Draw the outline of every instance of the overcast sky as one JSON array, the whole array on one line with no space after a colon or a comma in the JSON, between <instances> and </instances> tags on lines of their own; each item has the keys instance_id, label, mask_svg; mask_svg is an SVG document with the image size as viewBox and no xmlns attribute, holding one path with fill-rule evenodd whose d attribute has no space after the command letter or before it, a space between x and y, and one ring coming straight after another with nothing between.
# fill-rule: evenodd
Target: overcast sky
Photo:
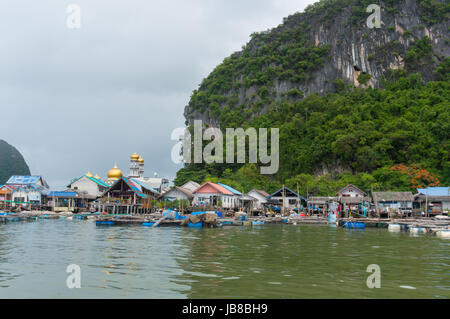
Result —
<instances>
[{"instance_id":1,"label":"overcast sky","mask_svg":"<svg viewBox=\"0 0 450 319\"><path fill-rule=\"evenodd\" d=\"M72 1L54 0L0 0L0 119L0 138L15 146L24 156L33 174L43 175L53 189L62 189L73 179L89 171L104 178L115 162L127 175L130 155L135 151L145 159L146 176L153 176L154 172L172 181L180 166L171 162L171 150L176 142L170 139L171 130L184 126L183 112L191 93L218 63L248 42L250 33L267 30L282 23L282 18L301 10L315 0L140 0L105 1L97 0ZM67 28L67 5L78 4L81 9L81 29Z\"/></svg>"}]
</instances>

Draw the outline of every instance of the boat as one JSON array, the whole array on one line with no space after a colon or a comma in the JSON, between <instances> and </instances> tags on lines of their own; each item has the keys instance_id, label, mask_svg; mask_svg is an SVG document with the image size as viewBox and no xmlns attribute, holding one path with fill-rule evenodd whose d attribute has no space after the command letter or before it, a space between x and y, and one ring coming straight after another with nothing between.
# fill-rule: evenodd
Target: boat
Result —
<instances>
[{"instance_id":1,"label":"boat","mask_svg":"<svg viewBox=\"0 0 450 319\"><path fill-rule=\"evenodd\" d=\"M142 226L148 227L151 227L155 225L156 222L144 222L143 221Z\"/></svg>"},{"instance_id":2,"label":"boat","mask_svg":"<svg viewBox=\"0 0 450 319\"><path fill-rule=\"evenodd\" d=\"M263 221L252 221L251 224L253 226L261 226L265 224L265 222Z\"/></svg>"},{"instance_id":3,"label":"boat","mask_svg":"<svg viewBox=\"0 0 450 319\"><path fill-rule=\"evenodd\" d=\"M189 228L201 228L203 227L203 223L202 222L196 223L189 222L188 225Z\"/></svg>"},{"instance_id":4,"label":"boat","mask_svg":"<svg viewBox=\"0 0 450 319\"><path fill-rule=\"evenodd\" d=\"M106 221L98 220L97 222L96 220L96 225L113 225L117 222L113 221Z\"/></svg>"}]
</instances>

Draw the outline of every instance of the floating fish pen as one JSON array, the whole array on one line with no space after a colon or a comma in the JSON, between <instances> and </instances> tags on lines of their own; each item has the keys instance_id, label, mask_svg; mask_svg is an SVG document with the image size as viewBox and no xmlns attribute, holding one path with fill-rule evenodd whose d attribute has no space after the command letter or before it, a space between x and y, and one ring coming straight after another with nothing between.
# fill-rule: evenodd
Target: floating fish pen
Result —
<instances>
[{"instance_id":1,"label":"floating fish pen","mask_svg":"<svg viewBox=\"0 0 450 319\"><path fill-rule=\"evenodd\" d=\"M450 229L445 229L447 230L440 230L436 231L436 236L442 238L450 238Z\"/></svg>"},{"instance_id":2,"label":"floating fish pen","mask_svg":"<svg viewBox=\"0 0 450 319\"><path fill-rule=\"evenodd\" d=\"M346 222L343 226L344 228L351 229L365 229L366 226L365 223L361 222Z\"/></svg>"},{"instance_id":3,"label":"floating fish pen","mask_svg":"<svg viewBox=\"0 0 450 319\"><path fill-rule=\"evenodd\" d=\"M364 224L364 228L388 228L389 224L389 219L376 219L360 218L354 219L346 218L342 218L337 221L338 226L346 228L351 228L344 226L348 223L362 223Z\"/></svg>"}]
</instances>

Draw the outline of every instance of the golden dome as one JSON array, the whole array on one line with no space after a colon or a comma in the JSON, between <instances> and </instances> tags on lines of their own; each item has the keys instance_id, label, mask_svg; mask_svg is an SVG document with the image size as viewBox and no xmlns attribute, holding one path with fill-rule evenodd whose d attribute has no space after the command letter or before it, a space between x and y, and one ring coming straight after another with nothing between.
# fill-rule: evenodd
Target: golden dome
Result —
<instances>
[{"instance_id":1,"label":"golden dome","mask_svg":"<svg viewBox=\"0 0 450 319\"><path fill-rule=\"evenodd\" d=\"M101 177L97 174L93 177L99 180L101 180Z\"/></svg>"},{"instance_id":2,"label":"golden dome","mask_svg":"<svg viewBox=\"0 0 450 319\"><path fill-rule=\"evenodd\" d=\"M139 157L138 161L140 164L144 164L144 159L141 157Z\"/></svg>"},{"instance_id":3,"label":"golden dome","mask_svg":"<svg viewBox=\"0 0 450 319\"><path fill-rule=\"evenodd\" d=\"M88 171L86 174L87 177L93 177L93 175Z\"/></svg>"},{"instance_id":4,"label":"golden dome","mask_svg":"<svg viewBox=\"0 0 450 319\"><path fill-rule=\"evenodd\" d=\"M134 161L138 160L140 157L135 151L131 156L130 159Z\"/></svg>"},{"instance_id":5,"label":"golden dome","mask_svg":"<svg viewBox=\"0 0 450 319\"><path fill-rule=\"evenodd\" d=\"M108 172L108 178L111 179L118 179L122 177L122 171L119 169L118 169L117 165L113 165L115 166Z\"/></svg>"}]
</instances>

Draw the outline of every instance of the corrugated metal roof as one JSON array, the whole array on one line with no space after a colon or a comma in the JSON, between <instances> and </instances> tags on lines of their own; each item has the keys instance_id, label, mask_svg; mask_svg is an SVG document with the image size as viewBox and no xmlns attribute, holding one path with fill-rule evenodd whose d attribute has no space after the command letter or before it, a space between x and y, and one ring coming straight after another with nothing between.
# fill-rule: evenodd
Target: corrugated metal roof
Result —
<instances>
[{"instance_id":1,"label":"corrugated metal roof","mask_svg":"<svg viewBox=\"0 0 450 319\"><path fill-rule=\"evenodd\" d=\"M193 194L200 193L203 188L208 185L214 188L216 191L225 195L234 195L233 193L224 187L215 183L210 182L206 182L206 183L199 187Z\"/></svg>"},{"instance_id":2,"label":"corrugated metal roof","mask_svg":"<svg viewBox=\"0 0 450 319\"><path fill-rule=\"evenodd\" d=\"M135 183L148 190L157 194L159 194L159 193L156 189L152 187L148 184L142 181L132 178L131 180Z\"/></svg>"},{"instance_id":3,"label":"corrugated metal roof","mask_svg":"<svg viewBox=\"0 0 450 319\"><path fill-rule=\"evenodd\" d=\"M25 176L19 175L15 175L10 177L6 184L19 185L34 185L38 183L41 179L43 185L48 188L48 184L43 180L42 176L36 175Z\"/></svg>"},{"instance_id":4,"label":"corrugated metal roof","mask_svg":"<svg viewBox=\"0 0 450 319\"><path fill-rule=\"evenodd\" d=\"M109 185L105 183L105 182L94 177L92 177L86 176L86 177L95 182L101 186L109 188Z\"/></svg>"},{"instance_id":5,"label":"corrugated metal roof","mask_svg":"<svg viewBox=\"0 0 450 319\"><path fill-rule=\"evenodd\" d=\"M440 196L444 197L446 196L450 196L450 187L429 187L425 189L417 189L418 193L421 194L428 196Z\"/></svg>"},{"instance_id":6,"label":"corrugated metal roof","mask_svg":"<svg viewBox=\"0 0 450 319\"><path fill-rule=\"evenodd\" d=\"M372 196L375 202L397 201L411 201L411 203L414 199L413 194L410 192L374 192L373 191Z\"/></svg>"},{"instance_id":7,"label":"corrugated metal roof","mask_svg":"<svg viewBox=\"0 0 450 319\"><path fill-rule=\"evenodd\" d=\"M285 190L290 192L294 194L295 196L300 198L306 201L308 201L305 198L293 191L287 187L284 187ZM282 196L282 194L283 188L280 188L280 189L269 196L268 199L272 198L273 197L278 194L280 195L278 196Z\"/></svg>"},{"instance_id":8,"label":"corrugated metal roof","mask_svg":"<svg viewBox=\"0 0 450 319\"><path fill-rule=\"evenodd\" d=\"M15 187L8 185L0 185L0 190L7 191L11 192L11 191L15 189Z\"/></svg>"},{"instance_id":9,"label":"corrugated metal roof","mask_svg":"<svg viewBox=\"0 0 450 319\"><path fill-rule=\"evenodd\" d=\"M143 193L142 192L142 188L139 184L134 182L130 179L126 177L122 177L122 178L130 187L137 195L143 198L147 198L147 196Z\"/></svg>"},{"instance_id":10,"label":"corrugated metal roof","mask_svg":"<svg viewBox=\"0 0 450 319\"><path fill-rule=\"evenodd\" d=\"M181 192L190 198L194 198L192 197L194 196L192 191L188 189L181 187L175 186L169 190L161 195L163 197L167 197L172 191L177 190Z\"/></svg>"},{"instance_id":11,"label":"corrugated metal roof","mask_svg":"<svg viewBox=\"0 0 450 319\"><path fill-rule=\"evenodd\" d=\"M336 195L336 196L340 196L340 194L344 193L347 189L352 188L359 192L365 196L367 195L367 193L357 187L352 184L348 184L348 185L341 189Z\"/></svg>"},{"instance_id":12,"label":"corrugated metal roof","mask_svg":"<svg viewBox=\"0 0 450 319\"><path fill-rule=\"evenodd\" d=\"M262 190L255 189L252 191L254 191L267 198L268 197L271 195Z\"/></svg>"},{"instance_id":13,"label":"corrugated metal roof","mask_svg":"<svg viewBox=\"0 0 450 319\"><path fill-rule=\"evenodd\" d=\"M219 183L217 184L223 187L231 192L236 195L242 195L242 193L227 185L225 184Z\"/></svg>"},{"instance_id":14,"label":"corrugated metal roof","mask_svg":"<svg viewBox=\"0 0 450 319\"><path fill-rule=\"evenodd\" d=\"M78 196L77 192L59 191L51 191L48 196L51 197L55 197L70 198L74 198Z\"/></svg>"},{"instance_id":15,"label":"corrugated metal roof","mask_svg":"<svg viewBox=\"0 0 450 319\"><path fill-rule=\"evenodd\" d=\"M14 189L12 192L13 193L21 190L27 193L28 193L33 190L38 192L43 195L47 195L46 196L49 194L49 190L42 186L38 185L24 185L26 186L21 186Z\"/></svg>"},{"instance_id":16,"label":"corrugated metal roof","mask_svg":"<svg viewBox=\"0 0 450 319\"><path fill-rule=\"evenodd\" d=\"M96 177L92 177L85 175L82 176L73 180L67 187L69 187L74 183L84 177L85 177L93 181L99 185L103 187L109 188L110 186L101 180L94 178Z\"/></svg>"},{"instance_id":17,"label":"corrugated metal roof","mask_svg":"<svg viewBox=\"0 0 450 319\"><path fill-rule=\"evenodd\" d=\"M186 186L188 186L192 185L193 187L192 191L193 191L201 186L201 185L197 183L194 181L190 181L188 182L181 186L181 187L185 188L189 188Z\"/></svg>"}]
</instances>

